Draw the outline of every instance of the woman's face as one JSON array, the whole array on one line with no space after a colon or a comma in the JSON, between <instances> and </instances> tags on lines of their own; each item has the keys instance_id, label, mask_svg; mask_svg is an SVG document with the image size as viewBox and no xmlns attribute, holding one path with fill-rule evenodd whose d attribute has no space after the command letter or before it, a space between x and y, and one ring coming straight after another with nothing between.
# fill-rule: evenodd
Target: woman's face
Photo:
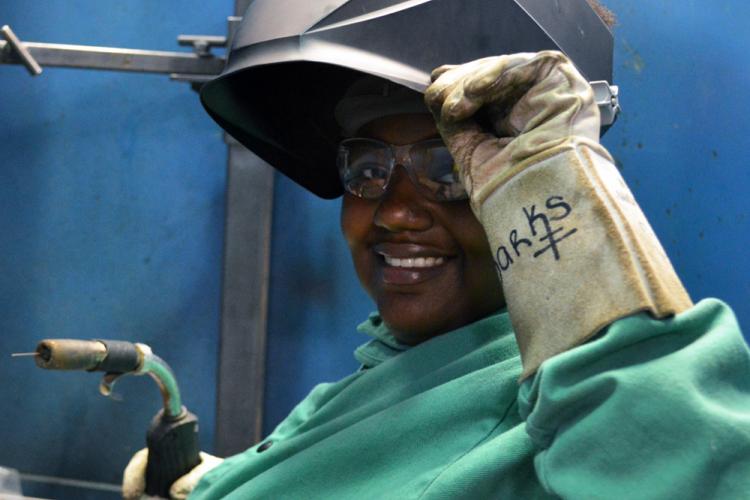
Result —
<instances>
[{"instance_id":1,"label":"woman's face","mask_svg":"<svg viewBox=\"0 0 750 500\"><path fill-rule=\"evenodd\" d=\"M415 188L403 167L397 165L385 194L379 200L367 200L345 193L342 208L341 222L343 232L350 248L357 273L364 288L374 300L383 319L402 343L413 345L482 318L502 307L504 299L484 230L472 212L468 201L438 202L427 199ZM410 144L439 136L430 115L398 115L378 119L362 128L357 136L373 138L396 145ZM409 262L403 259L424 259Z\"/></svg>"}]
</instances>

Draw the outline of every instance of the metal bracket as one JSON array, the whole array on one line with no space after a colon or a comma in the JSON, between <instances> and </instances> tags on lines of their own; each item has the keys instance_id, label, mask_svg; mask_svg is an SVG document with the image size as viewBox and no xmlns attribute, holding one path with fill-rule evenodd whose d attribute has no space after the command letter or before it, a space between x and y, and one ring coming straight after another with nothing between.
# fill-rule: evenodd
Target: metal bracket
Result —
<instances>
[{"instance_id":1,"label":"metal bracket","mask_svg":"<svg viewBox=\"0 0 750 500\"><path fill-rule=\"evenodd\" d=\"M201 58L208 58L213 57L210 50L214 47L226 48L233 33L231 30L233 16L228 19L229 32L229 37L222 36L200 35L179 35L177 41L180 46L191 46L195 54ZM202 75L179 73L172 73L169 78L174 81L183 81L191 84L191 88L197 92L199 92L202 85L211 80L215 75Z\"/></svg>"},{"instance_id":2,"label":"metal bracket","mask_svg":"<svg viewBox=\"0 0 750 500\"><path fill-rule=\"evenodd\" d=\"M614 124L621 110L619 102L619 87L615 85L611 85L606 81L592 81L590 84L594 92L595 101L600 110L601 122L601 126L607 128Z\"/></svg>"},{"instance_id":3,"label":"metal bracket","mask_svg":"<svg viewBox=\"0 0 750 500\"><path fill-rule=\"evenodd\" d=\"M179 35L177 39L179 46L192 46L194 52L200 57L211 57L211 47L226 47L227 43L227 37L221 36L199 35Z\"/></svg>"},{"instance_id":4,"label":"metal bracket","mask_svg":"<svg viewBox=\"0 0 750 500\"><path fill-rule=\"evenodd\" d=\"M43 71L41 67L8 25L4 25L0 30L2 36L6 41L8 46L17 56L32 76L39 76ZM9 50L4 47L0 47L0 49Z\"/></svg>"}]
</instances>

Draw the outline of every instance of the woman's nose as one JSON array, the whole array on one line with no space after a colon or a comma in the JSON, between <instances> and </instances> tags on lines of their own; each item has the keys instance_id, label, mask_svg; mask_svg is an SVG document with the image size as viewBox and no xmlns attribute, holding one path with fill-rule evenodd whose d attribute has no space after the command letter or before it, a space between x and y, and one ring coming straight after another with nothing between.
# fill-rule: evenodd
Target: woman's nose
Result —
<instances>
[{"instance_id":1,"label":"woman's nose","mask_svg":"<svg viewBox=\"0 0 750 500\"><path fill-rule=\"evenodd\" d=\"M428 206L428 202L413 183L409 177L404 167L397 165L393 173L385 193L379 200L379 204L374 216L374 224L391 232L414 231L425 231L433 225L433 218Z\"/></svg>"}]
</instances>

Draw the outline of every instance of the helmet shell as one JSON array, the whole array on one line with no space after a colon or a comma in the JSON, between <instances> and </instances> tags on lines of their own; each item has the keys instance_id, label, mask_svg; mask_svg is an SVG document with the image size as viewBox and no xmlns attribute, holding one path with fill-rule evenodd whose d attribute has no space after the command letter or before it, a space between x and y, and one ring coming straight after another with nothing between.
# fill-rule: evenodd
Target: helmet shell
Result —
<instances>
[{"instance_id":1,"label":"helmet shell","mask_svg":"<svg viewBox=\"0 0 750 500\"><path fill-rule=\"evenodd\" d=\"M335 198L343 193L335 166L336 148L340 135L333 111L337 102L353 81L365 74L377 76L420 92L427 88L432 69L444 64L459 64L483 57L520 52L559 50L567 54L588 80L612 80L613 39L611 32L585 0L254 0L249 6L235 35L226 68L220 76L206 84L201 91L201 100L208 113L231 135L277 169L307 189L324 198Z\"/></svg>"}]
</instances>

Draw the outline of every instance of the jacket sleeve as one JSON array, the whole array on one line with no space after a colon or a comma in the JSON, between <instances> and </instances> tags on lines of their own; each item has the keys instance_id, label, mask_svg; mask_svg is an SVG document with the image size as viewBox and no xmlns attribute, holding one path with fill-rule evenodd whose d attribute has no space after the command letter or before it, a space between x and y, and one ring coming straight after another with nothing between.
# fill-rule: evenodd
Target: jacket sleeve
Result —
<instances>
[{"instance_id":1,"label":"jacket sleeve","mask_svg":"<svg viewBox=\"0 0 750 500\"><path fill-rule=\"evenodd\" d=\"M528 433L538 448L534 463L539 480L547 491L563 498L694 499L736 499L750 497L750 355L736 320L729 307L717 300L709 299L670 319L656 320L644 313L619 320L591 341L547 360L533 378L527 379L519 390L519 406Z\"/></svg>"}]
</instances>

